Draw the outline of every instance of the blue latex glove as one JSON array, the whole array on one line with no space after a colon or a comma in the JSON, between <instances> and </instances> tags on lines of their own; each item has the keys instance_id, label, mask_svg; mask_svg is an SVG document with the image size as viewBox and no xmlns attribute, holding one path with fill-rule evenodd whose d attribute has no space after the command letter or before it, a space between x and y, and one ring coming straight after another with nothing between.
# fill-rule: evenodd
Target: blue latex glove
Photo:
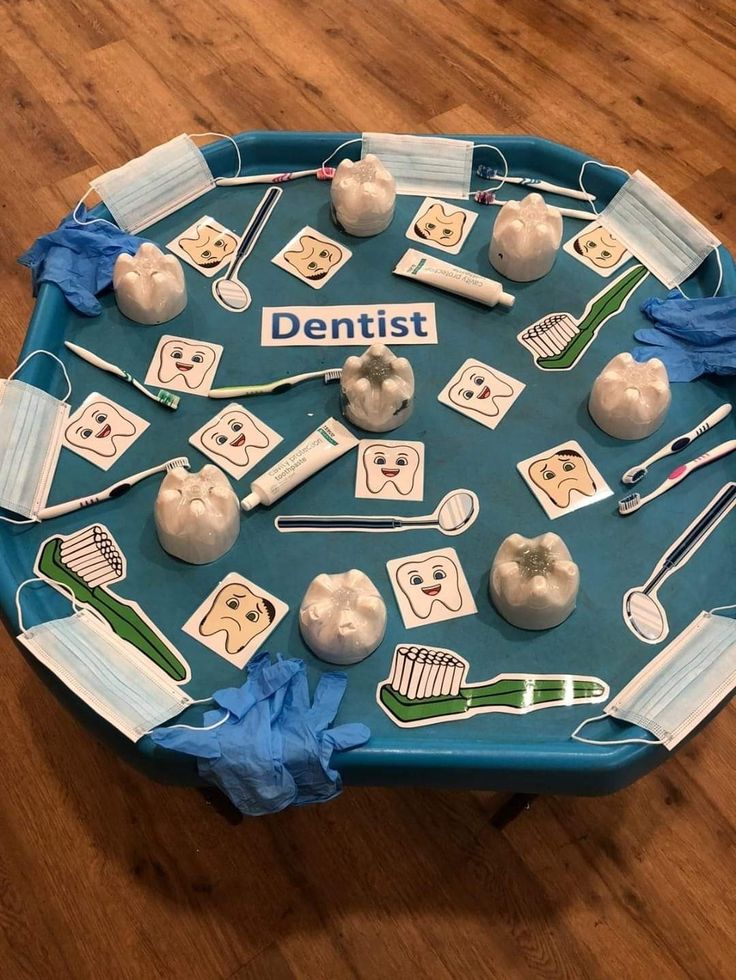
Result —
<instances>
[{"instance_id":1,"label":"blue latex glove","mask_svg":"<svg viewBox=\"0 0 736 980\"><path fill-rule=\"evenodd\" d=\"M633 354L638 361L645 361L657 356L665 363L670 381L689 381L707 373L723 375L736 373L736 297L720 297L687 299L674 289L665 299L650 298L640 308L657 326L639 329L634 334L635 339L648 346L635 348Z\"/></svg>"},{"instance_id":2,"label":"blue latex glove","mask_svg":"<svg viewBox=\"0 0 736 980\"><path fill-rule=\"evenodd\" d=\"M44 282L53 282L61 289L70 305L79 312L88 316L98 316L103 310L95 296L111 284L114 264L118 256L123 252L134 254L145 239L125 233L112 223L99 220L87 225L77 223L69 213L61 222L56 230L37 239L31 247L20 256L19 263L31 269L33 294L37 295L40 285ZM78 210L78 219L82 222L88 219L86 210L82 204Z\"/></svg>"},{"instance_id":3,"label":"blue latex glove","mask_svg":"<svg viewBox=\"0 0 736 980\"><path fill-rule=\"evenodd\" d=\"M272 664L267 654L261 654L249 663L247 681L242 687L217 691L213 697L216 703L230 712L222 722L222 711L206 712L202 729L173 726L158 728L150 736L159 745L197 757L200 777L218 786L241 812L250 815L261 815L279 811L289 805L328 800L341 791L340 775L329 766L333 749L349 749L368 740L370 732L364 725L354 724L326 730L336 713L346 686L345 675L329 674L322 676L315 692L314 706L310 707L305 666L303 661L278 659Z\"/></svg>"}]
</instances>

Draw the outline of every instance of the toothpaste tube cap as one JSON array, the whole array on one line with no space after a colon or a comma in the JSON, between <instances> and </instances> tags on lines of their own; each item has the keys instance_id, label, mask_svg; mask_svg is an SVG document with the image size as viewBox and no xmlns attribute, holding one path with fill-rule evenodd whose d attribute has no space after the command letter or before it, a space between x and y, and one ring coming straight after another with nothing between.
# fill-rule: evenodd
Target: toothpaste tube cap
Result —
<instances>
[{"instance_id":1,"label":"toothpaste tube cap","mask_svg":"<svg viewBox=\"0 0 736 980\"><path fill-rule=\"evenodd\" d=\"M261 500L257 494L252 492L241 500L241 506L244 511L250 511L261 504Z\"/></svg>"},{"instance_id":2,"label":"toothpaste tube cap","mask_svg":"<svg viewBox=\"0 0 736 980\"><path fill-rule=\"evenodd\" d=\"M511 294L502 291L499 297L498 303L507 307L512 307L515 301L515 297Z\"/></svg>"}]
</instances>

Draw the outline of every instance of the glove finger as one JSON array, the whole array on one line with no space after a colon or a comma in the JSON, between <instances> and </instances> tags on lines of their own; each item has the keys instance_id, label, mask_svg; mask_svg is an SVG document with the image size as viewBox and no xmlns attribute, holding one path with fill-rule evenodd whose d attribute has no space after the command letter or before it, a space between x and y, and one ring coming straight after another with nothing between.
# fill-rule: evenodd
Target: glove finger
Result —
<instances>
[{"instance_id":1,"label":"glove finger","mask_svg":"<svg viewBox=\"0 0 736 980\"><path fill-rule=\"evenodd\" d=\"M342 672L330 672L322 675L315 690L313 704L308 714L310 724L314 731L322 731L333 721L337 713L347 685L347 675Z\"/></svg>"}]
</instances>

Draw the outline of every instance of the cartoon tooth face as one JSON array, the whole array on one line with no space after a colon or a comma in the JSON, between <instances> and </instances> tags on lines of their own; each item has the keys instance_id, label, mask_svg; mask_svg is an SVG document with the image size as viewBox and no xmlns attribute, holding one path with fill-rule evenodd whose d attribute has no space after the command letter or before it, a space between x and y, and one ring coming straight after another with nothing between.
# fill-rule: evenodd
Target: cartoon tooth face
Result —
<instances>
[{"instance_id":1,"label":"cartoon tooth face","mask_svg":"<svg viewBox=\"0 0 736 980\"><path fill-rule=\"evenodd\" d=\"M435 603L442 605L454 613L462 608L462 597L460 592L458 568L448 556L436 555L421 561L410 560L399 566L396 572L396 582L408 601L414 614L421 619L428 619Z\"/></svg>"},{"instance_id":2,"label":"cartoon tooth face","mask_svg":"<svg viewBox=\"0 0 736 980\"><path fill-rule=\"evenodd\" d=\"M269 445L269 438L257 425L251 416L243 411L232 410L222 414L202 433L201 440L204 447L214 455L219 456L239 466L247 466L249 461L248 450L254 448L264 448Z\"/></svg>"},{"instance_id":3,"label":"cartoon tooth face","mask_svg":"<svg viewBox=\"0 0 736 980\"><path fill-rule=\"evenodd\" d=\"M362 458L363 466L365 471L367 488L371 493L378 494L390 483L401 495L407 495L412 492L420 463L420 456L415 448L408 446L391 446L380 444L373 444L367 448Z\"/></svg>"},{"instance_id":4,"label":"cartoon tooth face","mask_svg":"<svg viewBox=\"0 0 736 980\"><path fill-rule=\"evenodd\" d=\"M171 340L162 345L159 357L158 377L162 383L167 384L178 378L182 379L188 389L197 389L202 385L208 373L215 363L216 353L209 345L201 343L191 343L179 340Z\"/></svg>"},{"instance_id":5,"label":"cartoon tooth face","mask_svg":"<svg viewBox=\"0 0 736 980\"><path fill-rule=\"evenodd\" d=\"M414 226L414 233L421 238L445 247L452 247L458 244L461 240L466 219L465 213L461 211L446 213L441 204L435 202L418 218Z\"/></svg>"},{"instance_id":6,"label":"cartoon tooth face","mask_svg":"<svg viewBox=\"0 0 736 980\"><path fill-rule=\"evenodd\" d=\"M613 268L622 258L627 248L610 232L601 226L597 226L576 238L573 243L573 247L578 254L586 258L590 263L599 268L606 269Z\"/></svg>"},{"instance_id":7,"label":"cartoon tooth face","mask_svg":"<svg viewBox=\"0 0 736 980\"><path fill-rule=\"evenodd\" d=\"M202 620L199 630L202 635L208 637L222 631L225 633L225 649L228 654L235 655L245 649L252 639L268 628L275 616L275 607L271 601L254 593L249 587L240 583L230 583L222 588L216 595L210 608Z\"/></svg>"},{"instance_id":8,"label":"cartoon tooth face","mask_svg":"<svg viewBox=\"0 0 736 980\"><path fill-rule=\"evenodd\" d=\"M471 410L488 417L498 417L504 406L498 402L513 395L515 390L507 382L496 376L494 372L485 367L477 366L471 366L464 371L457 382L449 389L448 396L452 402L465 410Z\"/></svg>"},{"instance_id":9,"label":"cartoon tooth face","mask_svg":"<svg viewBox=\"0 0 736 980\"><path fill-rule=\"evenodd\" d=\"M218 265L235 250L237 242L236 237L227 232L223 232L205 223L196 227L196 238L179 238L178 243L179 247L187 254L196 265L202 268L212 268Z\"/></svg>"},{"instance_id":10,"label":"cartoon tooth face","mask_svg":"<svg viewBox=\"0 0 736 980\"><path fill-rule=\"evenodd\" d=\"M588 497L596 495L596 486L589 472L586 460L577 452L571 449L561 449L548 457L534 461L529 467L529 478L537 487L541 489L558 508L563 509L569 506L574 491Z\"/></svg>"},{"instance_id":11,"label":"cartoon tooth face","mask_svg":"<svg viewBox=\"0 0 736 980\"><path fill-rule=\"evenodd\" d=\"M89 404L79 418L68 426L65 433L66 439L70 444L107 458L115 456L118 451L117 441L126 437L133 436L136 432L136 426L127 419L112 405L104 401L96 401Z\"/></svg>"},{"instance_id":12,"label":"cartoon tooth face","mask_svg":"<svg viewBox=\"0 0 736 980\"><path fill-rule=\"evenodd\" d=\"M341 262L343 255L342 250L332 242L322 240L310 235L302 235L299 240L299 250L286 251L283 258L297 270L300 275L311 280L322 280L332 268Z\"/></svg>"}]
</instances>

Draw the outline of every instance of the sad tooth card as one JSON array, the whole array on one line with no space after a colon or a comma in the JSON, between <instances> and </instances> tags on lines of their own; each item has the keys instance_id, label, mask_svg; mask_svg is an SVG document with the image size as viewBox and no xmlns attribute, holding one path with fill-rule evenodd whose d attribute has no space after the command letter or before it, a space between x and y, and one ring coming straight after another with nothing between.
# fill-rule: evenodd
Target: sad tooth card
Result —
<instances>
[{"instance_id":1,"label":"sad tooth card","mask_svg":"<svg viewBox=\"0 0 736 980\"><path fill-rule=\"evenodd\" d=\"M272 262L313 288L318 289L325 285L351 257L352 253L349 249L312 228L305 225L283 248L272 260Z\"/></svg>"},{"instance_id":2,"label":"sad tooth card","mask_svg":"<svg viewBox=\"0 0 736 980\"><path fill-rule=\"evenodd\" d=\"M548 516L553 519L581 508L612 495L612 491L578 442L571 440L517 464L517 469Z\"/></svg>"},{"instance_id":3,"label":"sad tooth card","mask_svg":"<svg viewBox=\"0 0 736 980\"><path fill-rule=\"evenodd\" d=\"M237 246L238 236L210 216L204 216L166 245L166 247L185 262L207 277L212 277L229 264Z\"/></svg>"},{"instance_id":4,"label":"sad tooth card","mask_svg":"<svg viewBox=\"0 0 736 980\"><path fill-rule=\"evenodd\" d=\"M452 204L428 197L424 199L405 234L408 239L450 254L458 254L464 243L478 216L476 213Z\"/></svg>"}]
</instances>

